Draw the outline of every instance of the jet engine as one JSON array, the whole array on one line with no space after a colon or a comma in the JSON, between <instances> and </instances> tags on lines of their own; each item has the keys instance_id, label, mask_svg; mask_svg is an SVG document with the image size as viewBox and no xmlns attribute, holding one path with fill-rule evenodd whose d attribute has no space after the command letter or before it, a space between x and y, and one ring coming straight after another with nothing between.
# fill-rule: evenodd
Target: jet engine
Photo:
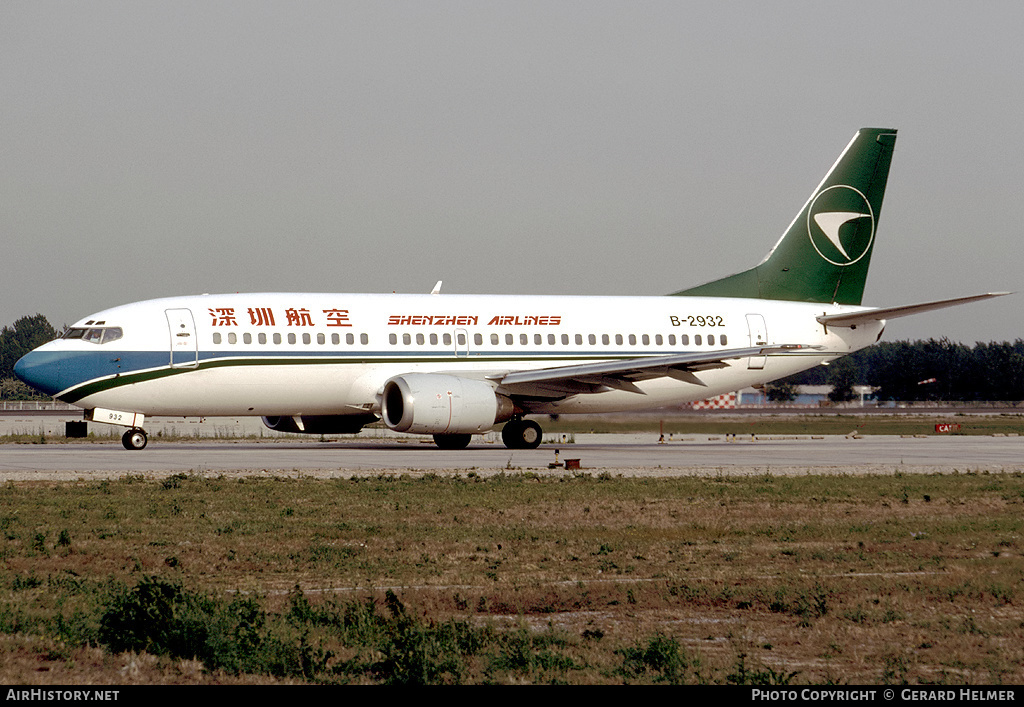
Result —
<instances>
[{"instance_id":1,"label":"jet engine","mask_svg":"<svg viewBox=\"0 0 1024 707\"><path fill-rule=\"evenodd\" d=\"M272 416L263 416L262 420L266 427L281 432L315 434L350 434L357 433L366 425L376 421L378 417L372 414L355 414L353 415Z\"/></svg>"},{"instance_id":2,"label":"jet engine","mask_svg":"<svg viewBox=\"0 0 1024 707\"><path fill-rule=\"evenodd\" d=\"M392 378L385 383L382 404L383 423L395 431L419 434L445 435L482 433L492 428L495 424L510 419L514 413L514 404L509 398L497 394L492 385L484 381L443 374L413 373Z\"/></svg>"}]
</instances>

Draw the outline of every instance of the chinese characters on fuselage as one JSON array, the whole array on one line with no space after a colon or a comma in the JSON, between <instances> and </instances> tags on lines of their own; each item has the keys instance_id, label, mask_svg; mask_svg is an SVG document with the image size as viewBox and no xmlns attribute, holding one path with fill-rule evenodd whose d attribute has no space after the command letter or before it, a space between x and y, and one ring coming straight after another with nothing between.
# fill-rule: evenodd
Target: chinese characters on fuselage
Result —
<instances>
[{"instance_id":1,"label":"chinese characters on fuselage","mask_svg":"<svg viewBox=\"0 0 1024 707\"><path fill-rule=\"evenodd\" d=\"M319 322L314 322L314 315L307 308L285 308L284 313L285 326L294 327L314 327ZM348 309L324 309L315 315L326 327L351 327ZM270 327L277 326L273 308L267 307L250 307L245 310L248 315L250 325L259 327L264 326ZM212 318L211 325L216 327L233 326L238 326L238 322L234 307L208 308L209 313Z\"/></svg>"}]
</instances>

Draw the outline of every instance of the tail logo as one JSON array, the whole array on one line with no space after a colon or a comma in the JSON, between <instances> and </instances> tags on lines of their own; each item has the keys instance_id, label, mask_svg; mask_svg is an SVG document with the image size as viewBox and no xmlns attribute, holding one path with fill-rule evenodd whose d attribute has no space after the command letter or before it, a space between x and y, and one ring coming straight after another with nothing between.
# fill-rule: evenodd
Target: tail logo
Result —
<instances>
[{"instance_id":1,"label":"tail logo","mask_svg":"<svg viewBox=\"0 0 1024 707\"><path fill-rule=\"evenodd\" d=\"M832 264L843 267L856 263L869 252L874 237L875 221L871 206L862 192L848 185L834 185L819 192L812 201L807 212L807 229L812 245L821 257Z\"/></svg>"}]
</instances>

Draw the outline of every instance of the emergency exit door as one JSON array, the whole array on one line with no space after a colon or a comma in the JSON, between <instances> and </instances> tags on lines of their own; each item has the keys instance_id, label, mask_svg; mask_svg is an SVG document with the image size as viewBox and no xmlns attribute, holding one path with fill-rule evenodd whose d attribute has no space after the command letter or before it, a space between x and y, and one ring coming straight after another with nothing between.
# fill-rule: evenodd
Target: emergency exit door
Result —
<instances>
[{"instance_id":1,"label":"emergency exit door","mask_svg":"<svg viewBox=\"0 0 1024 707\"><path fill-rule=\"evenodd\" d=\"M750 347L766 346L768 342L766 324L763 316L759 314L747 314L746 319L748 324L750 343ZM752 356L748 358L748 369L763 369L766 362L766 356Z\"/></svg>"}]
</instances>

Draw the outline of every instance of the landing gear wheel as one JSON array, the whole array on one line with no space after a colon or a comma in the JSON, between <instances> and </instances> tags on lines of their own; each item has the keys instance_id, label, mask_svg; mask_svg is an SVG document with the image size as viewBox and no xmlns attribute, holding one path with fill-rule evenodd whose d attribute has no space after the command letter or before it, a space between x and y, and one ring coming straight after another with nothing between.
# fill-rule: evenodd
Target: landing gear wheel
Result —
<instances>
[{"instance_id":1,"label":"landing gear wheel","mask_svg":"<svg viewBox=\"0 0 1024 707\"><path fill-rule=\"evenodd\" d=\"M539 424L531 420L512 420L503 427L501 432L502 440L506 447L512 449L535 449L540 445L542 437L542 430Z\"/></svg>"},{"instance_id":2,"label":"landing gear wheel","mask_svg":"<svg viewBox=\"0 0 1024 707\"><path fill-rule=\"evenodd\" d=\"M127 430L122 437L122 443L125 449L132 450L142 450L147 446L148 440L147 434L143 429L137 428Z\"/></svg>"},{"instance_id":3,"label":"landing gear wheel","mask_svg":"<svg viewBox=\"0 0 1024 707\"><path fill-rule=\"evenodd\" d=\"M469 444L472 438L472 434L434 434L433 439L435 444L438 448L448 450L454 450L465 449Z\"/></svg>"}]
</instances>

